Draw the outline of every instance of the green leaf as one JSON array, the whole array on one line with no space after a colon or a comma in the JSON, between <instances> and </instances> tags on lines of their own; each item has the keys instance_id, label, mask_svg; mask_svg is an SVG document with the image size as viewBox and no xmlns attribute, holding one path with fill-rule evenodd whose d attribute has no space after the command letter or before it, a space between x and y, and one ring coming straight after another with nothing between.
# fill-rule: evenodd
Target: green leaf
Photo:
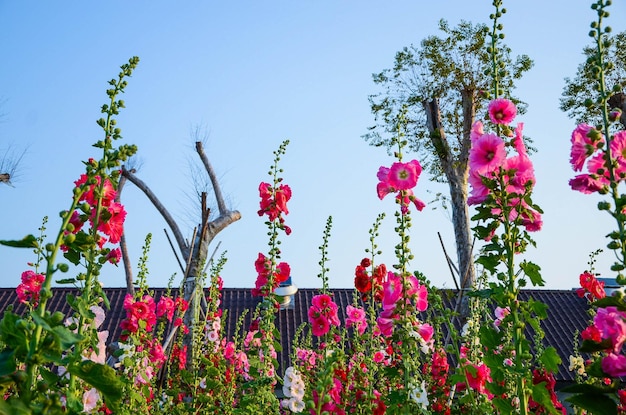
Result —
<instances>
[{"instance_id":1,"label":"green leaf","mask_svg":"<svg viewBox=\"0 0 626 415\"><path fill-rule=\"evenodd\" d=\"M594 352L606 350L612 348L612 342L610 339L606 339L599 343L594 341L585 339L582 344L579 350L582 352L592 353Z\"/></svg>"},{"instance_id":2,"label":"green leaf","mask_svg":"<svg viewBox=\"0 0 626 415\"><path fill-rule=\"evenodd\" d=\"M116 413L119 402L122 398L123 383L118 377L114 369L106 365L99 364L89 360L85 360L77 364L73 364L68 367L68 371L88 383L102 393L105 398L108 407Z\"/></svg>"},{"instance_id":3,"label":"green leaf","mask_svg":"<svg viewBox=\"0 0 626 415\"><path fill-rule=\"evenodd\" d=\"M529 278L534 286L544 286L545 282L541 276L540 271L540 267L532 262L524 261L520 264L520 267Z\"/></svg>"},{"instance_id":4,"label":"green leaf","mask_svg":"<svg viewBox=\"0 0 626 415\"><path fill-rule=\"evenodd\" d=\"M83 339L83 336L73 332L64 326L54 326L50 332L54 335L57 341L60 345L62 349L66 350L79 342Z\"/></svg>"},{"instance_id":5,"label":"green leaf","mask_svg":"<svg viewBox=\"0 0 626 415\"><path fill-rule=\"evenodd\" d=\"M39 245L37 238L31 234L29 234L21 240L17 241L13 240L0 240L0 244L11 247L22 248L37 248Z\"/></svg>"},{"instance_id":6,"label":"green leaf","mask_svg":"<svg viewBox=\"0 0 626 415\"><path fill-rule=\"evenodd\" d=\"M548 372L557 372L558 368L561 363L561 359L554 347L550 346L545 349L540 358L540 360Z\"/></svg>"},{"instance_id":7,"label":"green leaf","mask_svg":"<svg viewBox=\"0 0 626 415\"><path fill-rule=\"evenodd\" d=\"M595 415L617 415L617 406L614 400L603 394L577 394L564 399L573 405L586 410Z\"/></svg>"},{"instance_id":8,"label":"green leaf","mask_svg":"<svg viewBox=\"0 0 626 415\"><path fill-rule=\"evenodd\" d=\"M547 317L547 313L548 307L545 303L541 302L542 301L528 300L529 304L533 312L541 319L546 319Z\"/></svg>"},{"instance_id":9,"label":"green leaf","mask_svg":"<svg viewBox=\"0 0 626 415\"><path fill-rule=\"evenodd\" d=\"M541 405L548 410L550 414L558 415L562 412L557 411L552 401L550 393L547 389L545 381L540 383L533 385L531 393L533 400Z\"/></svg>"},{"instance_id":10,"label":"green leaf","mask_svg":"<svg viewBox=\"0 0 626 415\"><path fill-rule=\"evenodd\" d=\"M16 367L15 350L8 350L0 353L0 377L7 376L12 374L16 372Z\"/></svg>"},{"instance_id":11,"label":"green leaf","mask_svg":"<svg viewBox=\"0 0 626 415\"><path fill-rule=\"evenodd\" d=\"M75 265L79 265L80 261L80 253L75 250L71 249L69 250L63 254L64 258L65 258L73 264Z\"/></svg>"}]
</instances>

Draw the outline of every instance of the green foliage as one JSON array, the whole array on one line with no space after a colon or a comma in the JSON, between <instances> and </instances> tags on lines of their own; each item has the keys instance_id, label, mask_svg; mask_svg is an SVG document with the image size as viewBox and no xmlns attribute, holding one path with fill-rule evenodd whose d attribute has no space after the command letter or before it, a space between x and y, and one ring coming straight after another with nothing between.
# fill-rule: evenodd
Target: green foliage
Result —
<instances>
[{"instance_id":1,"label":"green foliage","mask_svg":"<svg viewBox=\"0 0 626 415\"><path fill-rule=\"evenodd\" d=\"M598 100L600 95L596 85L598 48L596 41L594 43L583 48L584 62L579 65L574 78L565 78L565 84L560 101L560 109L565 112L577 123L586 123L592 125L602 125L602 117L599 110ZM614 34L605 31L602 41L605 65L603 69L607 88L614 93L625 92L626 72L626 31Z\"/></svg>"},{"instance_id":2,"label":"green foliage","mask_svg":"<svg viewBox=\"0 0 626 415\"><path fill-rule=\"evenodd\" d=\"M400 116L406 106L406 120L408 148L420 154L420 163L432 173L435 180L444 179L437 151L429 137L423 105L423 101L438 98L441 106L443 128L446 134L452 157L457 158L469 141L469 134L463 131L463 111L461 91L470 91L474 97L473 102L478 113L484 107L485 99L477 93L490 90L491 77L485 75L490 65L490 56L487 50L488 26L462 21L457 27L450 27L447 21L441 20L438 25L442 36L429 36L416 46L405 47L396 54L393 68L374 74L372 79L383 91L369 96L370 108L375 117L375 123L363 137L372 145L390 148L393 146L391 137L397 134ZM532 60L526 54L513 59L509 48L501 46L502 61L510 70L499 80L506 95L510 96L514 87L514 81L533 66ZM524 110L518 99L518 109Z\"/></svg>"}]
</instances>

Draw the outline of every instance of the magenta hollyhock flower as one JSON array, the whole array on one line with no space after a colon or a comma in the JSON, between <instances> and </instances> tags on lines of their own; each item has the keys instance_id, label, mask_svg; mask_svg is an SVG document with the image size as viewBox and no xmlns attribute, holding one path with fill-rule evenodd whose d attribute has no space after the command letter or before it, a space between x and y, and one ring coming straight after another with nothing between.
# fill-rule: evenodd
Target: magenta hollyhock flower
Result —
<instances>
[{"instance_id":1,"label":"magenta hollyhock flower","mask_svg":"<svg viewBox=\"0 0 626 415\"><path fill-rule=\"evenodd\" d=\"M518 123L516 128L515 131L515 135L513 141L513 145L519 155L523 155L526 156L527 154L527 150L525 144L523 140L523 123Z\"/></svg>"},{"instance_id":2,"label":"magenta hollyhock flower","mask_svg":"<svg viewBox=\"0 0 626 415\"><path fill-rule=\"evenodd\" d=\"M475 205L483 203L487 198L489 194L489 189L483 182L483 177L475 171L470 171L468 177L468 182L471 186L471 191L467 201L468 205Z\"/></svg>"},{"instance_id":3,"label":"magenta hollyhock flower","mask_svg":"<svg viewBox=\"0 0 626 415\"><path fill-rule=\"evenodd\" d=\"M470 137L472 145L478 138L480 138L483 134L484 136L484 132L483 123L480 121L476 121L472 126L470 133Z\"/></svg>"},{"instance_id":4,"label":"magenta hollyhock flower","mask_svg":"<svg viewBox=\"0 0 626 415\"><path fill-rule=\"evenodd\" d=\"M426 310L428 306L428 296L427 289L424 285L419 285L417 289L417 292L416 307L418 311L422 312Z\"/></svg>"},{"instance_id":5,"label":"magenta hollyhock flower","mask_svg":"<svg viewBox=\"0 0 626 415\"><path fill-rule=\"evenodd\" d=\"M424 342L429 342L432 338L434 333L434 329L430 324L426 323L422 324L421 324L418 330L419 335L421 336Z\"/></svg>"},{"instance_id":6,"label":"magenta hollyhock flower","mask_svg":"<svg viewBox=\"0 0 626 415\"><path fill-rule=\"evenodd\" d=\"M312 334L319 337L324 335L328 333L330 329L330 323L327 318L321 315L311 321L310 320Z\"/></svg>"},{"instance_id":7,"label":"magenta hollyhock flower","mask_svg":"<svg viewBox=\"0 0 626 415\"><path fill-rule=\"evenodd\" d=\"M613 347L613 351L617 353L621 350L622 346L626 340L626 313L613 306L611 306L604 308L599 308L595 317L594 318L594 324L598 329L603 339L610 339Z\"/></svg>"},{"instance_id":8,"label":"magenta hollyhock flower","mask_svg":"<svg viewBox=\"0 0 626 415\"><path fill-rule=\"evenodd\" d=\"M619 377L626 376L626 356L620 354L610 353L602 359L601 365L603 372L612 377Z\"/></svg>"},{"instance_id":9,"label":"magenta hollyhock flower","mask_svg":"<svg viewBox=\"0 0 626 415\"><path fill-rule=\"evenodd\" d=\"M34 306L38 305L40 291L46 277L42 274L37 274L31 270L27 270L22 273L21 278L21 282L16 289L17 296L20 302L26 304L30 303Z\"/></svg>"},{"instance_id":10,"label":"magenta hollyhock flower","mask_svg":"<svg viewBox=\"0 0 626 415\"><path fill-rule=\"evenodd\" d=\"M488 107L488 111L491 122L495 124L508 124L512 122L516 115L517 111L515 104L511 101L507 99L499 98L491 101Z\"/></svg>"},{"instance_id":11,"label":"magenta hollyhock flower","mask_svg":"<svg viewBox=\"0 0 626 415\"><path fill-rule=\"evenodd\" d=\"M408 214L408 207L410 203L413 203L415 207L418 211L422 211L426 204L421 200L414 196L413 190L410 189L399 192L395 198L400 201L401 209L403 214Z\"/></svg>"},{"instance_id":12,"label":"magenta hollyhock flower","mask_svg":"<svg viewBox=\"0 0 626 415\"><path fill-rule=\"evenodd\" d=\"M159 318L166 315L167 320L170 321L172 320L176 308L175 303L173 299L169 297L164 296L160 298L160 299L157 305L156 312L156 317Z\"/></svg>"},{"instance_id":13,"label":"magenta hollyhock flower","mask_svg":"<svg viewBox=\"0 0 626 415\"><path fill-rule=\"evenodd\" d=\"M121 255L121 250L118 248L114 248L116 249L113 249L107 254L106 259L109 262L113 264L118 264L121 259L122 253Z\"/></svg>"},{"instance_id":14,"label":"magenta hollyhock flower","mask_svg":"<svg viewBox=\"0 0 626 415\"><path fill-rule=\"evenodd\" d=\"M385 337L390 337L393 332L393 323L397 316L393 314L393 310L383 310L377 319L377 326L380 331L381 335Z\"/></svg>"},{"instance_id":15,"label":"magenta hollyhock flower","mask_svg":"<svg viewBox=\"0 0 626 415\"><path fill-rule=\"evenodd\" d=\"M469 166L470 170L478 173L484 175L495 170L500 166L506 158L505 144L501 137L494 134L484 134L473 143L469 155Z\"/></svg>"},{"instance_id":16,"label":"magenta hollyhock flower","mask_svg":"<svg viewBox=\"0 0 626 415\"><path fill-rule=\"evenodd\" d=\"M572 133L571 140L572 145L570 155L570 162L575 172L576 171L581 171L585 161L589 157L605 142L601 134L595 130L592 126L583 123L578 125ZM590 131L595 131L599 138L594 141L589 135Z\"/></svg>"},{"instance_id":17,"label":"magenta hollyhock flower","mask_svg":"<svg viewBox=\"0 0 626 415\"><path fill-rule=\"evenodd\" d=\"M515 193L520 195L526 193L526 186L529 184L533 185L536 181L533 164L529 157L523 155L519 155L508 158L504 161L503 168L508 172L507 175L508 180L506 189L509 194Z\"/></svg>"},{"instance_id":18,"label":"magenta hollyhock flower","mask_svg":"<svg viewBox=\"0 0 626 415\"><path fill-rule=\"evenodd\" d=\"M383 295L382 302L383 310L394 310L397 302L402 296L403 289L402 278L394 273L390 271L388 274L387 282L383 283Z\"/></svg>"},{"instance_id":19,"label":"magenta hollyhock flower","mask_svg":"<svg viewBox=\"0 0 626 415\"><path fill-rule=\"evenodd\" d=\"M576 175L573 179L569 179L569 184L572 189L579 191L585 194L590 194L595 192L604 191L608 190L609 181L605 177L601 176L586 174Z\"/></svg>"},{"instance_id":20,"label":"magenta hollyhock flower","mask_svg":"<svg viewBox=\"0 0 626 415\"><path fill-rule=\"evenodd\" d=\"M393 163L389 170L387 181L389 185L397 190L404 190L411 189L416 186L417 182L422 171L420 163L417 160L413 160L407 163L397 162Z\"/></svg>"}]
</instances>

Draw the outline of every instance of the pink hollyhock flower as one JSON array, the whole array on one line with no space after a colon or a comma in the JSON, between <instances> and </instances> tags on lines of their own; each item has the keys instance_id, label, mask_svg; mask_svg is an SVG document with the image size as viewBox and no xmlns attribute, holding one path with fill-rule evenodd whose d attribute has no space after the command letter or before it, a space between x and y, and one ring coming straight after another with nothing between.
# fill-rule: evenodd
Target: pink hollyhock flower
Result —
<instances>
[{"instance_id":1,"label":"pink hollyhock flower","mask_svg":"<svg viewBox=\"0 0 626 415\"><path fill-rule=\"evenodd\" d=\"M506 157L505 144L502 138L494 134L484 134L473 143L469 155L469 162L470 172L474 171L479 174L484 175L495 170L502 165Z\"/></svg>"},{"instance_id":2,"label":"pink hollyhock flower","mask_svg":"<svg viewBox=\"0 0 626 415\"><path fill-rule=\"evenodd\" d=\"M472 126L470 133L470 137L472 145L479 138L483 135L484 135L484 131L483 124L481 121L476 121Z\"/></svg>"},{"instance_id":3,"label":"pink hollyhock flower","mask_svg":"<svg viewBox=\"0 0 626 415\"><path fill-rule=\"evenodd\" d=\"M322 310L330 306L333 302L330 296L326 294L320 294L322 295L317 295L312 298L312 305L316 307L320 310Z\"/></svg>"},{"instance_id":4,"label":"pink hollyhock flower","mask_svg":"<svg viewBox=\"0 0 626 415\"><path fill-rule=\"evenodd\" d=\"M469 171L468 182L471 186L471 191L467 201L468 205L476 205L481 204L485 202L490 192L489 188L483 183L483 178L478 172L474 171Z\"/></svg>"},{"instance_id":5,"label":"pink hollyhock flower","mask_svg":"<svg viewBox=\"0 0 626 415\"><path fill-rule=\"evenodd\" d=\"M419 334L422 338L424 342L430 342L432 338L434 333L434 329L430 324L426 323L419 325L418 332Z\"/></svg>"},{"instance_id":6,"label":"pink hollyhock flower","mask_svg":"<svg viewBox=\"0 0 626 415\"><path fill-rule=\"evenodd\" d=\"M367 323L366 319L365 310L351 305L346 306L346 316L347 314L346 323L347 327L355 326L356 329L360 335L363 335L367 327Z\"/></svg>"},{"instance_id":7,"label":"pink hollyhock flower","mask_svg":"<svg viewBox=\"0 0 626 415\"><path fill-rule=\"evenodd\" d=\"M415 197L413 191L410 189L399 192L396 197L399 202L400 200L401 210L403 214L408 213L408 206L412 202L418 211L422 211L426 205L423 201Z\"/></svg>"},{"instance_id":8,"label":"pink hollyhock flower","mask_svg":"<svg viewBox=\"0 0 626 415\"><path fill-rule=\"evenodd\" d=\"M532 232L541 231L543 223L541 214L538 212L527 207L520 215L521 219L521 223L525 228L528 232Z\"/></svg>"},{"instance_id":9,"label":"pink hollyhock flower","mask_svg":"<svg viewBox=\"0 0 626 415\"><path fill-rule=\"evenodd\" d=\"M417 182L422 171L420 163L417 160L413 160L407 163L394 162L390 168L388 174L387 181L389 185L397 190L406 190L411 189L416 186Z\"/></svg>"},{"instance_id":10,"label":"pink hollyhock flower","mask_svg":"<svg viewBox=\"0 0 626 415\"><path fill-rule=\"evenodd\" d=\"M576 171L581 171L585 161L589 157L604 143L604 139L600 133L591 126L583 123L578 125L572 133L571 142L572 145L570 155L570 162L575 172ZM593 140L589 135L590 131L594 131L593 136L599 137Z\"/></svg>"},{"instance_id":11,"label":"pink hollyhock flower","mask_svg":"<svg viewBox=\"0 0 626 415\"><path fill-rule=\"evenodd\" d=\"M427 289L426 287L422 285L418 285L416 295L417 295L416 300L416 307L418 311L422 312L426 310L428 306L428 294Z\"/></svg>"},{"instance_id":12,"label":"pink hollyhock flower","mask_svg":"<svg viewBox=\"0 0 626 415\"><path fill-rule=\"evenodd\" d=\"M324 335L328 333L330 329L330 324L327 318L321 315L311 321L310 320L312 334L319 337Z\"/></svg>"},{"instance_id":13,"label":"pink hollyhock flower","mask_svg":"<svg viewBox=\"0 0 626 415\"><path fill-rule=\"evenodd\" d=\"M518 123L516 128L515 131L515 135L513 141L513 145L519 155L527 156L527 151L523 138L523 123Z\"/></svg>"},{"instance_id":14,"label":"pink hollyhock flower","mask_svg":"<svg viewBox=\"0 0 626 415\"><path fill-rule=\"evenodd\" d=\"M114 249L110 250L106 257L107 261L113 264L118 264L121 259L122 253L121 255L121 251L118 247Z\"/></svg>"},{"instance_id":15,"label":"pink hollyhock flower","mask_svg":"<svg viewBox=\"0 0 626 415\"><path fill-rule=\"evenodd\" d=\"M610 353L602 359L601 365L603 372L612 377L619 377L626 376L626 356L620 354Z\"/></svg>"},{"instance_id":16,"label":"pink hollyhock flower","mask_svg":"<svg viewBox=\"0 0 626 415\"><path fill-rule=\"evenodd\" d=\"M388 275L387 281L383 285L383 295L382 302L383 310L394 310L397 302L402 296L403 289L402 278L394 273L390 271Z\"/></svg>"},{"instance_id":17,"label":"pink hollyhock flower","mask_svg":"<svg viewBox=\"0 0 626 415\"><path fill-rule=\"evenodd\" d=\"M389 337L392 335L393 331L394 320L397 319L397 315L393 314L393 310L386 310L382 311L377 319L377 326L380 331L380 334L385 337Z\"/></svg>"},{"instance_id":18,"label":"pink hollyhock flower","mask_svg":"<svg viewBox=\"0 0 626 415\"><path fill-rule=\"evenodd\" d=\"M569 184L573 191L574 190L579 191L585 194L589 194L602 191L608 191L609 180L602 176L593 175L587 174L576 175L573 179L570 179Z\"/></svg>"},{"instance_id":19,"label":"pink hollyhock flower","mask_svg":"<svg viewBox=\"0 0 626 415\"><path fill-rule=\"evenodd\" d=\"M99 392L94 387L83 393L82 401L83 405L83 412L87 413L91 413L97 408L100 397Z\"/></svg>"},{"instance_id":20,"label":"pink hollyhock flower","mask_svg":"<svg viewBox=\"0 0 626 415\"><path fill-rule=\"evenodd\" d=\"M172 321L176 308L175 303L173 299L169 297L164 296L159 299L156 309L156 317L159 318L165 316L168 321Z\"/></svg>"},{"instance_id":21,"label":"pink hollyhock flower","mask_svg":"<svg viewBox=\"0 0 626 415\"><path fill-rule=\"evenodd\" d=\"M508 124L512 122L516 115L517 111L515 104L511 101L507 99L499 98L491 101L488 107L488 111L491 122L495 124Z\"/></svg>"},{"instance_id":22,"label":"pink hollyhock flower","mask_svg":"<svg viewBox=\"0 0 626 415\"><path fill-rule=\"evenodd\" d=\"M388 180L389 174L390 169L381 165L377 174L379 181L377 185L377 195L381 201L387 194L391 193L395 193L397 190L390 184Z\"/></svg>"},{"instance_id":23,"label":"pink hollyhock flower","mask_svg":"<svg viewBox=\"0 0 626 415\"><path fill-rule=\"evenodd\" d=\"M21 303L27 304L31 303L35 308L38 304L40 291L45 280L45 276L42 274L37 274L31 270L27 270L22 273L21 278L21 282L16 289L16 291L18 298Z\"/></svg>"},{"instance_id":24,"label":"pink hollyhock flower","mask_svg":"<svg viewBox=\"0 0 626 415\"><path fill-rule=\"evenodd\" d=\"M626 340L626 313L613 306L611 306L604 308L599 308L595 317L594 318L594 324L600 332L603 339L610 339L615 353L619 352L623 344Z\"/></svg>"},{"instance_id":25,"label":"pink hollyhock flower","mask_svg":"<svg viewBox=\"0 0 626 415\"><path fill-rule=\"evenodd\" d=\"M508 193L524 194L526 191L526 187L529 183L534 185L536 181L534 173L534 168L530 158L524 155L520 155L512 157L506 159L503 164L503 168L508 172L507 176L508 180L506 189Z\"/></svg>"},{"instance_id":26,"label":"pink hollyhock flower","mask_svg":"<svg viewBox=\"0 0 626 415\"><path fill-rule=\"evenodd\" d=\"M474 370L466 369L466 374L468 385L473 389L481 393L488 393L486 386L487 382L491 382L490 370L488 366L481 362L480 364L473 366Z\"/></svg>"},{"instance_id":27,"label":"pink hollyhock flower","mask_svg":"<svg viewBox=\"0 0 626 415\"><path fill-rule=\"evenodd\" d=\"M97 333L98 343L95 351L92 351L88 358L90 360L96 363L103 364L103 366L106 362L106 342L108 338L109 333L108 329Z\"/></svg>"}]
</instances>

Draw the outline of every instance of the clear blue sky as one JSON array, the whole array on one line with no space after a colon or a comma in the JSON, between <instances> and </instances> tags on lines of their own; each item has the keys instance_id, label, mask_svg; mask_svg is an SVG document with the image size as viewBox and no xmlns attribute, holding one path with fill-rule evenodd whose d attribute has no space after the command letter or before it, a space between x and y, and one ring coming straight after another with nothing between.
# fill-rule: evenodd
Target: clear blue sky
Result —
<instances>
[{"instance_id":1,"label":"clear blue sky","mask_svg":"<svg viewBox=\"0 0 626 415\"><path fill-rule=\"evenodd\" d=\"M215 238L230 258L222 274L227 287L252 287L256 277L253 264L258 252L267 252L266 229L258 215L258 182L266 180L273 152L285 138L292 140L281 165L294 194L287 221L294 233L283 239L283 259L291 264L294 282L301 287L317 287L322 234L327 217L333 215L333 228L329 248L330 286L352 287L354 269L368 246L368 231L380 211L393 212L393 199L379 201L375 193L377 167L393 162L383 149L368 146L361 137L373 122L366 96L377 91L370 75L392 65L395 52L436 32L438 20L488 22L492 1L306 1L168 2L164 1L50 2L0 0L0 35L3 58L0 67L0 90L5 116L0 124L0 148L27 149L12 188L0 185L1 239L18 239L37 230L44 216L49 216L49 236L56 232L59 211L69 207L73 183L84 170L80 160L99 155L91 146L102 134L95 122L106 97L107 82L133 54L142 59L124 95L127 107L118 119L125 142L137 144L143 166L137 175L149 184L179 222L188 238L199 219L189 165L196 160L190 130L202 124L210 134L205 148L220 178L229 206L240 211L244 217ZM586 1L523 1L504 1L509 12L502 19L507 42L516 54L530 54L536 65L518 85L517 95L529 104L528 113L520 118L539 151L533 158L537 175L535 200L545 210L543 231L535 235L538 245L527 256L542 267L548 289L576 287L579 273L585 270L589 252L605 245L603 236L612 229L613 223L595 210L598 199L570 191L569 140L574 123L557 109L564 77L574 75L594 15ZM126 231L135 265L146 233L153 232L149 284L163 287L178 268L163 233L165 223L139 190L130 184L122 195L128 214ZM416 257L411 266L424 272L437 286L454 287L436 234L440 231L451 254L455 250L451 223L443 210L429 207L414 217L411 247ZM0 247L0 286L15 286L32 255L29 251ZM389 214L378 242L391 264L395 239L393 216ZM447 186L431 184L424 174L415 192L427 202ZM108 266L100 279L107 287L124 286L123 269ZM626 9L618 1L609 20L615 31L625 31ZM599 260L598 268L606 277L613 257L607 251Z\"/></svg>"}]
</instances>

